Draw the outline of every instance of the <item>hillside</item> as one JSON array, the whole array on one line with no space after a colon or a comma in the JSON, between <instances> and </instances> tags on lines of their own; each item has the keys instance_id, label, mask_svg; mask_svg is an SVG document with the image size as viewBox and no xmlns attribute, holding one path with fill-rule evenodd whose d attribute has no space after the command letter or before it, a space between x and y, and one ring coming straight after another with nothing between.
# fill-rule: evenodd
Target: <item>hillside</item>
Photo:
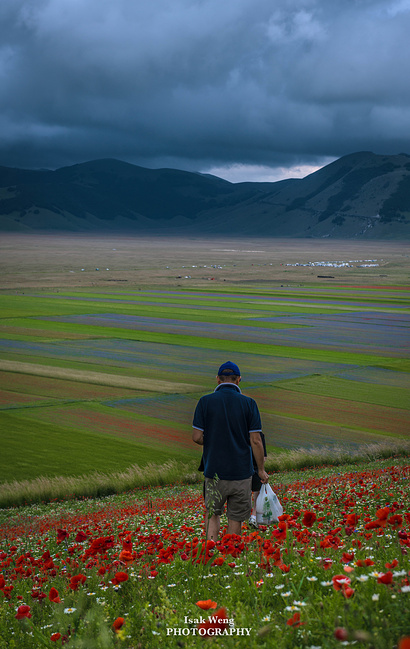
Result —
<instances>
[{"instance_id":1,"label":"hillside","mask_svg":"<svg viewBox=\"0 0 410 649\"><path fill-rule=\"evenodd\" d=\"M223 234L292 237L399 239L410 238L410 155L386 156L362 152L345 156L303 179L292 179L271 183L232 183L213 176L170 169L147 169L116 160L97 160L55 170L29 170L0 167L0 230L28 232L40 231L103 232L158 232L170 234Z\"/></svg>"}]
</instances>

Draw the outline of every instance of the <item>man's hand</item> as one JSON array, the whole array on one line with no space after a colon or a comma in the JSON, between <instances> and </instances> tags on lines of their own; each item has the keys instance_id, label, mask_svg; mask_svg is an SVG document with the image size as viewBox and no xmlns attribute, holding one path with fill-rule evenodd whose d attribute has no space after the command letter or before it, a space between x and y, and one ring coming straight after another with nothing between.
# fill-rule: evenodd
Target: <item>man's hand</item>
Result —
<instances>
[{"instance_id":1,"label":"man's hand","mask_svg":"<svg viewBox=\"0 0 410 649\"><path fill-rule=\"evenodd\" d=\"M260 479L263 484L267 484L269 480L269 477L265 470L259 470L258 473Z\"/></svg>"}]
</instances>

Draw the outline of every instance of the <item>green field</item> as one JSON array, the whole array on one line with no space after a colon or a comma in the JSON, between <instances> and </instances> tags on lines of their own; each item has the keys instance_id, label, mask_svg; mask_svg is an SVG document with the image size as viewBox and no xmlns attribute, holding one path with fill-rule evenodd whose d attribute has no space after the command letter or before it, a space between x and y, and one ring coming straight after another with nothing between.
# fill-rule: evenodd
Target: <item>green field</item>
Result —
<instances>
[{"instance_id":1,"label":"green field","mask_svg":"<svg viewBox=\"0 0 410 649\"><path fill-rule=\"evenodd\" d=\"M408 333L409 303L405 289L382 287L301 287L275 288L234 286L191 289L146 288L139 290L115 286L95 289L26 291L22 294L0 294L0 409L2 454L1 481L59 475L78 475L92 471L117 471L133 464L162 463L168 458L187 460L199 459L199 450L191 443L191 419L198 397L212 390L217 367L228 358L237 361L243 373L242 390L258 402L270 451L340 444L352 449L360 444L409 437L410 421Z\"/></svg>"}]
</instances>

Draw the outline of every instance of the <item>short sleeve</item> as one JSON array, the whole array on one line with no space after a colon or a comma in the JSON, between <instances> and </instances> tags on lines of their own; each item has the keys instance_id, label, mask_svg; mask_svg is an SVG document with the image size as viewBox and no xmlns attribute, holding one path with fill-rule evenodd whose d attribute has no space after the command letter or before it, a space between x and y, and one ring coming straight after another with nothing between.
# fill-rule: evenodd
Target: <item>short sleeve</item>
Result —
<instances>
[{"instance_id":1,"label":"short sleeve","mask_svg":"<svg viewBox=\"0 0 410 649\"><path fill-rule=\"evenodd\" d=\"M193 423L193 427L202 431L205 429L204 420L203 406L202 399L200 399L196 407L194 414Z\"/></svg>"},{"instance_id":2,"label":"short sleeve","mask_svg":"<svg viewBox=\"0 0 410 649\"><path fill-rule=\"evenodd\" d=\"M257 405L255 401L251 398L250 417L249 428L249 432L260 432L262 429L261 420L259 410Z\"/></svg>"}]
</instances>

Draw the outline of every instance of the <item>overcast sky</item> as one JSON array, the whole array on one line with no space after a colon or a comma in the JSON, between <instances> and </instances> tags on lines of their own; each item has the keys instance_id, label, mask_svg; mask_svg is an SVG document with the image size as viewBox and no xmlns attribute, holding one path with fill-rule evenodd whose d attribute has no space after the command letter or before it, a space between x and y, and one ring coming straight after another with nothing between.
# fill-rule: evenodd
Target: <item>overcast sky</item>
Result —
<instances>
[{"instance_id":1,"label":"overcast sky","mask_svg":"<svg viewBox=\"0 0 410 649\"><path fill-rule=\"evenodd\" d=\"M410 0L151 0L0 0L0 165L30 168L53 168L99 158L115 158L153 168L164 166L211 173L233 181L278 179L305 175L343 155L362 150L391 154L410 151Z\"/></svg>"}]
</instances>

